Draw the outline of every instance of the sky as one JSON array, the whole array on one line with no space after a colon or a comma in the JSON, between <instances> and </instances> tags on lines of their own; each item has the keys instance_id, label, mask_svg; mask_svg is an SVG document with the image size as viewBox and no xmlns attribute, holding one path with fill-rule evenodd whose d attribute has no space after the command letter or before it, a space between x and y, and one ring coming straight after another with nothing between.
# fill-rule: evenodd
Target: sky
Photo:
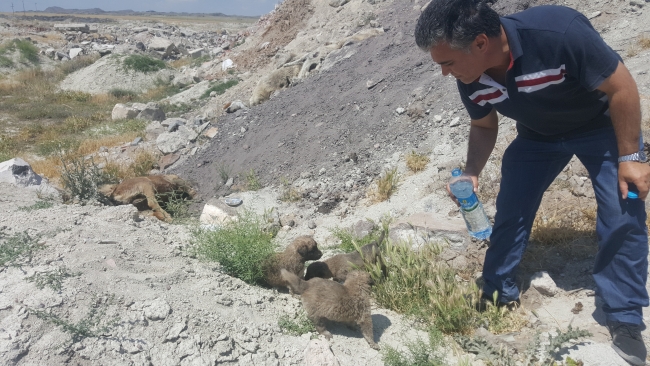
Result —
<instances>
[{"instance_id":1,"label":"sky","mask_svg":"<svg viewBox=\"0 0 650 366\"><path fill-rule=\"evenodd\" d=\"M15 11L22 11L24 6L25 10L37 10L41 11L48 7L53 6L69 9L80 9L99 8L106 11L125 10L143 11L152 10L162 12L223 13L229 15L237 15L256 16L269 13L280 0L135 0L20 0L0 0L0 12L12 12L12 2Z\"/></svg>"}]
</instances>

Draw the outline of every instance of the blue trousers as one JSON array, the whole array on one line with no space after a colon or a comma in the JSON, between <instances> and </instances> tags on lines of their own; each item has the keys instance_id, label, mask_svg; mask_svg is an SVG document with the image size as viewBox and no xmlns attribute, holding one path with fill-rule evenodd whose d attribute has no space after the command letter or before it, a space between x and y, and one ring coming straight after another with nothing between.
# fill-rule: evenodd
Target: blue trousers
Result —
<instances>
[{"instance_id":1,"label":"blue trousers","mask_svg":"<svg viewBox=\"0 0 650 366\"><path fill-rule=\"evenodd\" d=\"M515 281L516 271L528 243L531 227L545 191L575 154L589 172L598 206L596 230L599 248L593 272L598 294L604 301L603 309L608 321L616 321L638 324L642 324L642 307L649 306L648 294L645 286L648 272L648 242L645 206L642 200L622 199L618 184L618 149L613 128L605 128L555 142L541 142L517 137L505 151L502 163L502 179L497 199L495 222L490 240L491 244L486 253L483 273L485 294L499 293L499 301L506 302L517 300L520 294Z\"/></svg>"}]
</instances>

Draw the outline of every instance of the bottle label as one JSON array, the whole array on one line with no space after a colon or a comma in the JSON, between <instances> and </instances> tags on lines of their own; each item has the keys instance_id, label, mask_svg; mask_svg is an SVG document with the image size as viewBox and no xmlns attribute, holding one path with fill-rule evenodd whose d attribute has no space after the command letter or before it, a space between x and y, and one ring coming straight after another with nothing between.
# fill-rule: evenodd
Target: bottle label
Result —
<instances>
[{"instance_id":1,"label":"bottle label","mask_svg":"<svg viewBox=\"0 0 650 366\"><path fill-rule=\"evenodd\" d=\"M458 199L459 202L462 210L466 212L472 211L478 207L478 199L476 195L477 194L472 194L472 195L466 198L462 199Z\"/></svg>"}]
</instances>

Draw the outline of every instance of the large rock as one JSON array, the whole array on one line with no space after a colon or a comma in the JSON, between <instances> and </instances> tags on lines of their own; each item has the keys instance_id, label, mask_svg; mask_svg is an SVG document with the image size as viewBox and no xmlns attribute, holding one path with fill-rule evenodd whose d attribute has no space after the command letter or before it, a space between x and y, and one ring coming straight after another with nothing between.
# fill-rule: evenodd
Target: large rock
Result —
<instances>
[{"instance_id":1,"label":"large rock","mask_svg":"<svg viewBox=\"0 0 650 366\"><path fill-rule=\"evenodd\" d=\"M42 178L34 172L29 164L20 158L16 158L0 163L0 182L8 183L23 187L33 186L37 186L41 184Z\"/></svg>"},{"instance_id":2,"label":"large rock","mask_svg":"<svg viewBox=\"0 0 650 366\"><path fill-rule=\"evenodd\" d=\"M153 300L149 301L144 304L143 311L145 317L151 320L164 320L168 315L171 311L171 308L167 301L163 299L158 298Z\"/></svg>"},{"instance_id":3,"label":"large rock","mask_svg":"<svg viewBox=\"0 0 650 366\"><path fill-rule=\"evenodd\" d=\"M168 154L176 152L185 147L191 142L195 141L198 135L195 130L186 126L179 126L177 131L173 132L162 132L156 139L156 143L159 150L165 154Z\"/></svg>"},{"instance_id":4,"label":"large rock","mask_svg":"<svg viewBox=\"0 0 650 366\"><path fill-rule=\"evenodd\" d=\"M233 220L237 220L237 209L229 206L220 199L212 198L206 203L200 216L200 224L207 225L220 226L229 221Z\"/></svg>"},{"instance_id":5,"label":"large rock","mask_svg":"<svg viewBox=\"0 0 650 366\"><path fill-rule=\"evenodd\" d=\"M153 37L149 42L147 46L149 50L157 51L161 53L165 56L177 51L175 44L171 41L167 39L159 37Z\"/></svg>"},{"instance_id":6,"label":"large rock","mask_svg":"<svg viewBox=\"0 0 650 366\"><path fill-rule=\"evenodd\" d=\"M142 119L152 121L161 121L165 120L165 114L161 107L157 103L151 102L146 104L146 105L140 112L137 116L137 119ZM135 103L134 106L135 108Z\"/></svg>"},{"instance_id":7,"label":"large rock","mask_svg":"<svg viewBox=\"0 0 650 366\"><path fill-rule=\"evenodd\" d=\"M132 119L136 117L140 113L137 109L128 106L124 104L119 103L114 106L112 113L112 120L128 119Z\"/></svg>"}]
</instances>

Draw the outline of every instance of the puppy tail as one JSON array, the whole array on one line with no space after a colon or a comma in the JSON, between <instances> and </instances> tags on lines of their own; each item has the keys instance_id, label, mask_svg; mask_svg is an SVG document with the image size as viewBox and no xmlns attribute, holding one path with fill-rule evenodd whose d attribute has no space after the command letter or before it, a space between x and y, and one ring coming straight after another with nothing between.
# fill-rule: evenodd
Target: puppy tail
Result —
<instances>
[{"instance_id":1,"label":"puppy tail","mask_svg":"<svg viewBox=\"0 0 650 366\"><path fill-rule=\"evenodd\" d=\"M284 269L281 269L281 274L282 278L286 281L287 285L293 293L298 294L302 294L306 290L308 286L307 281L302 280L296 275Z\"/></svg>"}]
</instances>

